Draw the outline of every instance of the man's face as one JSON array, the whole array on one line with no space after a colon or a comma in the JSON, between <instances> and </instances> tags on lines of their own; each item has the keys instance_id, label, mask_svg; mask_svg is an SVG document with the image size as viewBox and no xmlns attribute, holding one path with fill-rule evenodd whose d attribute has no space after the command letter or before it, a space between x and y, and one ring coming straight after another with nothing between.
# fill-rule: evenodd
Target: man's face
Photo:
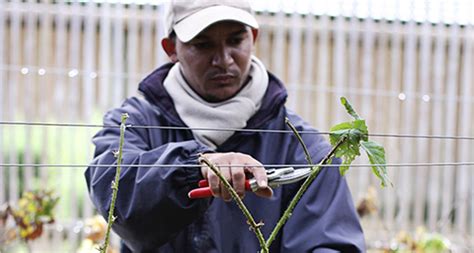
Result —
<instances>
[{"instance_id":1,"label":"man's face","mask_svg":"<svg viewBox=\"0 0 474 253\"><path fill-rule=\"evenodd\" d=\"M176 56L181 65L184 76L190 86L205 100L211 102L219 102L230 98L238 92L247 80L250 67L252 48L253 50L253 36L250 28L240 23L226 21L213 24L187 43L183 43L176 39Z\"/></svg>"}]
</instances>

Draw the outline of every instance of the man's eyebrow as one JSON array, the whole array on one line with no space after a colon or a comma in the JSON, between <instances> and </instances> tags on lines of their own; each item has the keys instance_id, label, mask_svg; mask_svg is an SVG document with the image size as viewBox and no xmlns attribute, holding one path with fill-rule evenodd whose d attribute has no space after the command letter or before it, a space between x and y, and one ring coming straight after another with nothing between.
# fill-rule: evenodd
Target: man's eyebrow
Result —
<instances>
[{"instance_id":1,"label":"man's eyebrow","mask_svg":"<svg viewBox=\"0 0 474 253\"><path fill-rule=\"evenodd\" d=\"M245 27L229 34L229 36L238 36L246 33L247 32L247 28ZM203 39L207 39L210 37L204 34L198 34L194 39L198 40Z\"/></svg>"},{"instance_id":2,"label":"man's eyebrow","mask_svg":"<svg viewBox=\"0 0 474 253\"><path fill-rule=\"evenodd\" d=\"M231 33L230 35L233 36L239 35L243 34L247 32L247 28L245 27L237 31Z\"/></svg>"}]
</instances>

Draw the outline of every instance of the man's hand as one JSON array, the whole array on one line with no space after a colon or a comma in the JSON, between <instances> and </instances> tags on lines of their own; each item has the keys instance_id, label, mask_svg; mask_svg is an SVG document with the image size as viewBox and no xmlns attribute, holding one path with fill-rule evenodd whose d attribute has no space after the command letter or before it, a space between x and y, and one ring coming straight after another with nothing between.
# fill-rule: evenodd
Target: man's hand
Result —
<instances>
[{"instance_id":1,"label":"man's hand","mask_svg":"<svg viewBox=\"0 0 474 253\"><path fill-rule=\"evenodd\" d=\"M245 194L245 187L246 173L253 175L257 182L259 188L255 193L259 196L268 198L272 196L273 192L271 188L268 185L266 170L261 163L252 157L246 154L230 152L231 153L210 153L202 155L205 157L220 170L222 174L229 182L233 187L239 196L243 198ZM208 180L210 188L214 197L220 197L226 201L230 201L231 197L228 191L211 169L206 166L201 167L201 172L204 178Z\"/></svg>"}]
</instances>

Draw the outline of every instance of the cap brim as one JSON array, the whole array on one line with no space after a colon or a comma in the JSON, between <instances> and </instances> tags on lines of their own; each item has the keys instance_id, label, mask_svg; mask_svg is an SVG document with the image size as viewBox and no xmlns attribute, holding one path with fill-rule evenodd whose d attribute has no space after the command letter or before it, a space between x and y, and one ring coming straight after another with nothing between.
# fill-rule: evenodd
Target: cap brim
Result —
<instances>
[{"instance_id":1,"label":"cap brim","mask_svg":"<svg viewBox=\"0 0 474 253\"><path fill-rule=\"evenodd\" d=\"M234 21L242 23L256 29L258 28L258 24L256 20L253 15L248 12L241 9L231 7L227 6L213 6L197 12L187 17L183 20L177 23L173 28L179 40L183 42L188 42L205 29L209 26L217 22L222 21Z\"/></svg>"}]
</instances>

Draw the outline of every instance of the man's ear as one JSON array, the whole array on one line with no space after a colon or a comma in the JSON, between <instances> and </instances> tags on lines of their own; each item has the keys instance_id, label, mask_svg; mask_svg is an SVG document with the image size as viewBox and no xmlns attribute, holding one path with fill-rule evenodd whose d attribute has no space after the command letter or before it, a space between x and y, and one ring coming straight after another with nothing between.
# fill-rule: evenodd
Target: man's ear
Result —
<instances>
[{"instance_id":1,"label":"man's ear","mask_svg":"<svg viewBox=\"0 0 474 253\"><path fill-rule=\"evenodd\" d=\"M251 29L251 30L253 37L253 42L254 44L258 36L258 29Z\"/></svg>"},{"instance_id":2,"label":"man's ear","mask_svg":"<svg viewBox=\"0 0 474 253\"><path fill-rule=\"evenodd\" d=\"M172 62L175 63L178 61L176 51L176 45L174 41L172 39L168 38L164 38L163 40L162 38L161 44L164 50L169 57Z\"/></svg>"}]
</instances>

